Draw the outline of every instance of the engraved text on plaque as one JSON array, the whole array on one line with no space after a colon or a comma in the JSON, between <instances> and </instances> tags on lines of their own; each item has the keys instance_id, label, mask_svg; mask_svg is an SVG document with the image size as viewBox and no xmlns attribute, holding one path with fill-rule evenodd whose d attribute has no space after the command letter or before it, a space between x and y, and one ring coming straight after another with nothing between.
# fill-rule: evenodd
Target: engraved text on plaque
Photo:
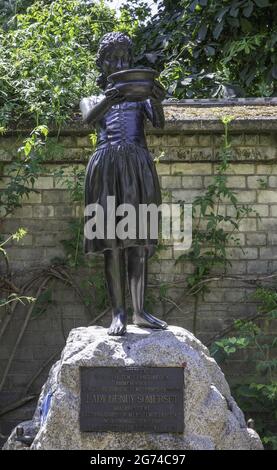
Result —
<instances>
[{"instance_id":1,"label":"engraved text on plaque","mask_svg":"<svg viewBox=\"0 0 277 470\"><path fill-rule=\"evenodd\" d=\"M80 425L81 431L100 432L110 431L115 432L184 432L184 406L183 402L184 376L184 371L182 367L81 367L81 392Z\"/></svg>"}]
</instances>

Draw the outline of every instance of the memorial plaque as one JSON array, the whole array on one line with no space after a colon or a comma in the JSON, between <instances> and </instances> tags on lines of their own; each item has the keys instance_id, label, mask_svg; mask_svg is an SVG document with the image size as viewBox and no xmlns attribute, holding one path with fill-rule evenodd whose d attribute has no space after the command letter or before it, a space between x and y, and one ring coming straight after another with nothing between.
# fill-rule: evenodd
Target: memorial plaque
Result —
<instances>
[{"instance_id":1,"label":"memorial plaque","mask_svg":"<svg viewBox=\"0 0 277 470\"><path fill-rule=\"evenodd\" d=\"M90 432L155 432L159 433L168 432L184 432L184 405L183 401L184 377L183 367L80 367L81 385L80 430Z\"/></svg>"}]
</instances>

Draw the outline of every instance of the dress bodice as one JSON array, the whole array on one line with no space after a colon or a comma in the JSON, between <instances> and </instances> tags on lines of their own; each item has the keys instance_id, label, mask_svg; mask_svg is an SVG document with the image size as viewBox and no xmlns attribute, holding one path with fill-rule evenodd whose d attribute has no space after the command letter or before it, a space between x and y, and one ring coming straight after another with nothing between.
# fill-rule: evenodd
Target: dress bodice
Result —
<instances>
[{"instance_id":1,"label":"dress bodice","mask_svg":"<svg viewBox=\"0 0 277 470\"><path fill-rule=\"evenodd\" d=\"M136 102L127 102L127 101L114 105L106 112L102 118L95 122L95 126L97 133L97 149L102 149L110 146L119 145L126 143L133 143L143 147L147 148L146 140L144 130L144 123L147 117L152 121L152 107L149 99L144 101ZM93 96L84 99L89 105L90 108L103 99L103 95Z\"/></svg>"},{"instance_id":2,"label":"dress bodice","mask_svg":"<svg viewBox=\"0 0 277 470\"><path fill-rule=\"evenodd\" d=\"M143 102L125 102L112 106L110 109L97 124L96 127L98 136L97 145L97 149L107 145L116 145L124 143L135 143L143 147L147 147L144 130L144 123L146 115L146 107L147 103Z\"/></svg>"}]
</instances>

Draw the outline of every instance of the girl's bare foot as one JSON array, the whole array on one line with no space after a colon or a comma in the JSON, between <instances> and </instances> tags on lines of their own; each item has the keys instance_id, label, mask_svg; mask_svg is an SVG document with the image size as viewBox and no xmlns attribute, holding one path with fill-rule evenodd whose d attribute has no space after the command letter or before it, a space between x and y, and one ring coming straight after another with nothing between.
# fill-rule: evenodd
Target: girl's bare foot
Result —
<instances>
[{"instance_id":1,"label":"girl's bare foot","mask_svg":"<svg viewBox=\"0 0 277 470\"><path fill-rule=\"evenodd\" d=\"M168 325L167 324L167 323L161 320L160 320L147 312L143 310L142 312L138 313L134 313L133 318L133 323L138 326L149 328L160 329L166 329Z\"/></svg>"},{"instance_id":2,"label":"girl's bare foot","mask_svg":"<svg viewBox=\"0 0 277 470\"><path fill-rule=\"evenodd\" d=\"M119 310L118 312L114 312L113 315L113 319L108 331L109 336L110 335L119 336L124 335L126 331L127 321L127 315L125 311L123 310Z\"/></svg>"}]
</instances>

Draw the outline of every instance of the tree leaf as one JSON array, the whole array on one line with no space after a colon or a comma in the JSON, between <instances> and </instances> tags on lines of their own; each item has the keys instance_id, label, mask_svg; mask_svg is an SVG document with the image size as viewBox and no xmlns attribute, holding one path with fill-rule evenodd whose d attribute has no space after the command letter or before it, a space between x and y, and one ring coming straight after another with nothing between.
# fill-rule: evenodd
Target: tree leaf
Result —
<instances>
[{"instance_id":1,"label":"tree leaf","mask_svg":"<svg viewBox=\"0 0 277 470\"><path fill-rule=\"evenodd\" d=\"M214 56L216 51L215 52L215 48L211 46L206 46L204 49L208 57L209 56Z\"/></svg>"},{"instance_id":2,"label":"tree leaf","mask_svg":"<svg viewBox=\"0 0 277 470\"><path fill-rule=\"evenodd\" d=\"M266 8L264 7L270 6L270 4L268 0L254 0L257 6L261 8Z\"/></svg>"},{"instance_id":3,"label":"tree leaf","mask_svg":"<svg viewBox=\"0 0 277 470\"><path fill-rule=\"evenodd\" d=\"M276 79L277 79L277 65L276 65L272 67L271 72L273 78Z\"/></svg>"},{"instance_id":4,"label":"tree leaf","mask_svg":"<svg viewBox=\"0 0 277 470\"><path fill-rule=\"evenodd\" d=\"M247 6L243 9L243 12L242 12L245 17L248 18L250 17L253 11L253 6L254 8L253 2L250 1Z\"/></svg>"},{"instance_id":5,"label":"tree leaf","mask_svg":"<svg viewBox=\"0 0 277 470\"><path fill-rule=\"evenodd\" d=\"M235 27L239 27L240 23L238 18L232 17L227 17L227 21L229 25Z\"/></svg>"},{"instance_id":6,"label":"tree leaf","mask_svg":"<svg viewBox=\"0 0 277 470\"><path fill-rule=\"evenodd\" d=\"M247 33L252 31L253 28L251 22L244 18L240 18L240 22L241 26L243 32Z\"/></svg>"},{"instance_id":7,"label":"tree leaf","mask_svg":"<svg viewBox=\"0 0 277 470\"><path fill-rule=\"evenodd\" d=\"M221 22L225 14L226 14L230 7L228 6L223 8L219 11L219 12L215 17L215 19L219 22Z\"/></svg>"},{"instance_id":8,"label":"tree leaf","mask_svg":"<svg viewBox=\"0 0 277 470\"><path fill-rule=\"evenodd\" d=\"M219 37L222 31L224 26L224 22L221 22L217 24L213 31L213 37L217 40Z\"/></svg>"},{"instance_id":9,"label":"tree leaf","mask_svg":"<svg viewBox=\"0 0 277 470\"><path fill-rule=\"evenodd\" d=\"M207 26L208 25L202 24L198 32L198 39L199 41L203 41L205 38L207 34L207 30L208 30Z\"/></svg>"},{"instance_id":10,"label":"tree leaf","mask_svg":"<svg viewBox=\"0 0 277 470\"><path fill-rule=\"evenodd\" d=\"M235 7L232 7L230 10L229 14L233 17L237 17L238 15L239 9Z\"/></svg>"},{"instance_id":11,"label":"tree leaf","mask_svg":"<svg viewBox=\"0 0 277 470\"><path fill-rule=\"evenodd\" d=\"M146 53L145 56L149 62L154 64L157 60L158 57L157 53Z\"/></svg>"},{"instance_id":12,"label":"tree leaf","mask_svg":"<svg viewBox=\"0 0 277 470\"><path fill-rule=\"evenodd\" d=\"M191 84L191 82L194 80L190 77L185 78L183 81L182 79L180 83L185 86Z\"/></svg>"},{"instance_id":13,"label":"tree leaf","mask_svg":"<svg viewBox=\"0 0 277 470\"><path fill-rule=\"evenodd\" d=\"M27 141L24 146L24 152L26 157L30 154L32 147L31 143L28 141Z\"/></svg>"}]
</instances>

